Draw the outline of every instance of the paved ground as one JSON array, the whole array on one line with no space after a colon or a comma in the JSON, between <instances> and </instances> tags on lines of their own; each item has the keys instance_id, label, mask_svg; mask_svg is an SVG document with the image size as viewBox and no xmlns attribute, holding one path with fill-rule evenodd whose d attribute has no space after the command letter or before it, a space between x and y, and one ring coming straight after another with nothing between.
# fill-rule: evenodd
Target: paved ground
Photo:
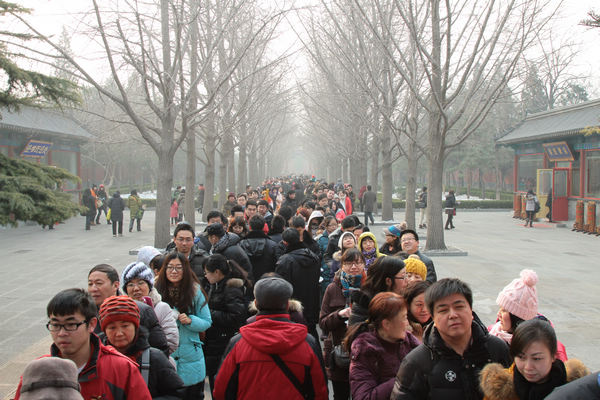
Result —
<instances>
[{"instance_id":1,"label":"paved ground","mask_svg":"<svg viewBox=\"0 0 600 400\"><path fill-rule=\"evenodd\" d=\"M565 344L569 357L581 358L592 370L600 369L600 335L595 327L600 326L600 314L597 310L600 299L598 288L600 273L597 269L600 245L600 237L585 235L549 224L539 224L533 228L525 228L507 212L470 212L464 211L455 216L456 230L446 231L446 244L468 252L467 257L434 257L438 277L460 277L470 284L475 293L474 309L485 323L493 323L497 309L495 301L498 292L524 268L533 268L538 274L539 310L554 322L559 339ZM26 363L36 356L46 352L49 345L49 335L44 326L46 322L45 307L49 299L59 290L70 287L85 287L88 269L99 263L110 263L120 271L136 257L128 255L130 249L153 243L153 212L149 211L144 216L142 232L126 233L123 238L113 238L109 225L99 225L85 232L83 217L78 217L58 226L53 231L43 230L38 226L24 226L17 229L0 229L0 256L2 260L0 287L0 370L0 399L5 398L13 389ZM377 239L382 238L382 226L375 226ZM404 216L396 212L398 220Z\"/></svg>"}]
</instances>

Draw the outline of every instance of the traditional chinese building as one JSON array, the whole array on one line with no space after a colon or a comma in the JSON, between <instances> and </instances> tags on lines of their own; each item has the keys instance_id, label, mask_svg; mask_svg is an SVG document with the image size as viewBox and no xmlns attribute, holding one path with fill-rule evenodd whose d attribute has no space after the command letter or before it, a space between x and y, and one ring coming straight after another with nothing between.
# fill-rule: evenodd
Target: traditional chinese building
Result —
<instances>
[{"instance_id":1,"label":"traditional chinese building","mask_svg":"<svg viewBox=\"0 0 600 400\"><path fill-rule=\"evenodd\" d=\"M11 158L21 158L35 160L42 163L63 168L81 178L81 160L80 147L93 136L69 116L54 110L21 106L19 111L10 112L6 109L0 109L0 152ZM78 190L81 186L67 181L65 190Z\"/></svg>"},{"instance_id":2,"label":"traditional chinese building","mask_svg":"<svg viewBox=\"0 0 600 400\"><path fill-rule=\"evenodd\" d=\"M600 202L600 134L596 133L600 125L600 99L530 115L496 143L510 146L515 150L514 169L514 193L524 193L531 189L537 194L543 207L549 194L552 194L552 219L556 221L575 220L575 205L578 200ZM545 214L543 209L540 214Z\"/></svg>"}]
</instances>

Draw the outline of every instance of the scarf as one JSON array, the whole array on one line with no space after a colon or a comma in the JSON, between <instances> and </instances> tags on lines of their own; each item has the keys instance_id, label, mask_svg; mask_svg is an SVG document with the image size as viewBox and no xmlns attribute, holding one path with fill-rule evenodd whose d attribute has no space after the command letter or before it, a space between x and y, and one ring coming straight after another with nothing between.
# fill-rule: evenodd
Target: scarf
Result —
<instances>
[{"instance_id":1,"label":"scarf","mask_svg":"<svg viewBox=\"0 0 600 400\"><path fill-rule=\"evenodd\" d=\"M512 338L512 334L501 329L501 325L500 321L497 321L491 328L489 331L490 335L496 336L503 340L508 344L510 345Z\"/></svg>"},{"instance_id":2,"label":"scarf","mask_svg":"<svg viewBox=\"0 0 600 400\"><path fill-rule=\"evenodd\" d=\"M546 398L553 390L553 389L566 383L566 370L563 362L557 359L553 363L546 381L541 383L530 383L518 370L515 365L514 370L514 377L513 377L515 392L520 399L537 400Z\"/></svg>"},{"instance_id":3,"label":"scarf","mask_svg":"<svg viewBox=\"0 0 600 400\"><path fill-rule=\"evenodd\" d=\"M341 270L340 280L342 287L342 292L345 298L349 298L352 292L357 291L360 289L362 277L362 274L355 275L351 275Z\"/></svg>"},{"instance_id":4,"label":"scarf","mask_svg":"<svg viewBox=\"0 0 600 400\"><path fill-rule=\"evenodd\" d=\"M365 270L369 270L367 269L374 263L377 258L377 249L374 248L373 250L367 252L365 251L362 252L363 255L365 260Z\"/></svg>"}]
</instances>

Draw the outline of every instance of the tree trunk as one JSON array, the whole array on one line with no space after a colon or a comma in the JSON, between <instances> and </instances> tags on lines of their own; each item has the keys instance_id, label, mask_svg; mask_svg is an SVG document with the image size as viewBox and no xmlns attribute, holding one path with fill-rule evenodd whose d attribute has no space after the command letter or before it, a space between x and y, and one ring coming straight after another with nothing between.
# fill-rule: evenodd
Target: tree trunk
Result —
<instances>
[{"instance_id":1,"label":"tree trunk","mask_svg":"<svg viewBox=\"0 0 600 400\"><path fill-rule=\"evenodd\" d=\"M415 229L416 224L415 217L415 195L417 187L416 181L418 160L417 158L418 150L415 142L411 141L407 155L408 167L407 173L406 196L406 201L405 220L410 229Z\"/></svg>"},{"instance_id":2,"label":"tree trunk","mask_svg":"<svg viewBox=\"0 0 600 400\"><path fill-rule=\"evenodd\" d=\"M205 175L204 181L205 191L203 206L203 213L202 217L203 221L206 221L206 217L209 212L214 209L215 179L215 164L216 142L216 137L212 135L207 135L204 142L206 156ZM209 123L209 129L214 129L214 123Z\"/></svg>"},{"instance_id":3,"label":"tree trunk","mask_svg":"<svg viewBox=\"0 0 600 400\"><path fill-rule=\"evenodd\" d=\"M233 132L230 132L226 137L226 141L229 142L227 146L228 150L226 154L227 176L227 186L231 191L235 191L236 187L236 181L235 158L235 151L233 139Z\"/></svg>"},{"instance_id":4,"label":"tree trunk","mask_svg":"<svg viewBox=\"0 0 600 400\"><path fill-rule=\"evenodd\" d=\"M158 174L157 195L155 219L155 225L154 246L157 248L164 248L170 242L170 226L169 219L170 213L171 191L173 184L173 154L167 150L163 149L158 155L158 161L159 167Z\"/></svg>"},{"instance_id":5,"label":"tree trunk","mask_svg":"<svg viewBox=\"0 0 600 400\"><path fill-rule=\"evenodd\" d=\"M187 144L187 150L186 157L187 155L186 176L186 187L184 211L184 218L193 228L195 225L195 201L196 179L196 153L195 149L196 145L196 141L195 132L187 132L186 142Z\"/></svg>"},{"instance_id":6,"label":"tree trunk","mask_svg":"<svg viewBox=\"0 0 600 400\"><path fill-rule=\"evenodd\" d=\"M221 150L219 153L219 184L218 205L219 209L221 209L226 200L227 192L227 162L226 151L225 147L226 145L223 141L221 144Z\"/></svg>"},{"instance_id":7,"label":"tree trunk","mask_svg":"<svg viewBox=\"0 0 600 400\"><path fill-rule=\"evenodd\" d=\"M429 127L430 131L429 137L430 143L430 148L436 150L431 152L429 160L428 182L429 184L428 190L427 235L426 249L430 250L434 249L439 250L445 250L443 219L443 194L442 190L443 180L443 167L444 163L442 138L436 132L438 125L440 114L434 112L430 118L430 123Z\"/></svg>"},{"instance_id":8,"label":"tree trunk","mask_svg":"<svg viewBox=\"0 0 600 400\"><path fill-rule=\"evenodd\" d=\"M348 158L344 156L343 155L341 164L342 166L342 179L343 183L348 183L349 181L348 161Z\"/></svg>"},{"instance_id":9,"label":"tree trunk","mask_svg":"<svg viewBox=\"0 0 600 400\"><path fill-rule=\"evenodd\" d=\"M393 213L392 196L393 184L392 169L390 137L389 126L385 126L383 132L383 136L381 141L382 153L382 221L389 221L393 220Z\"/></svg>"},{"instance_id":10,"label":"tree trunk","mask_svg":"<svg viewBox=\"0 0 600 400\"><path fill-rule=\"evenodd\" d=\"M245 141L240 138L239 145L238 161L237 170L237 192L240 193L245 192L246 185L248 182L247 174L248 176L247 159L247 149ZM246 134L243 131L240 135L241 136ZM254 168L256 164L251 164Z\"/></svg>"}]
</instances>

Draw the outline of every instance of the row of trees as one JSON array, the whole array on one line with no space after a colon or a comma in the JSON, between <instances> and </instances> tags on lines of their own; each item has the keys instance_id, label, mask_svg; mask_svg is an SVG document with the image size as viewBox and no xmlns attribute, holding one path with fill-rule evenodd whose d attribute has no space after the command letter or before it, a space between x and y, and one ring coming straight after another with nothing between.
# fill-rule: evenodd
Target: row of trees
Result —
<instances>
[{"instance_id":1,"label":"row of trees","mask_svg":"<svg viewBox=\"0 0 600 400\"><path fill-rule=\"evenodd\" d=\"M521 119L525 114L588 99L579 78L568 74L575 53L571 44L554 45L548 28L555 17L556 5L549 1L477 1L445 2L437 0L319 0L315 6L301 13L302 31L315 79L302 88L304 109L310 129L310 140L322 143L321 152L314 152L315 162L328 177L343 176L355 186L381 183L383 198L382 219L392 219L392 167L395 159L405 157L407 161L406 218L409 226L414 226L416 176L419 168L426 168L429 191L427 248L445 249L442 221L443 172L458 169L480 170L480 176L492 168L500 180L512 163L509 151L496 149L495 140Z\"/></svg>"}]
</instances>

